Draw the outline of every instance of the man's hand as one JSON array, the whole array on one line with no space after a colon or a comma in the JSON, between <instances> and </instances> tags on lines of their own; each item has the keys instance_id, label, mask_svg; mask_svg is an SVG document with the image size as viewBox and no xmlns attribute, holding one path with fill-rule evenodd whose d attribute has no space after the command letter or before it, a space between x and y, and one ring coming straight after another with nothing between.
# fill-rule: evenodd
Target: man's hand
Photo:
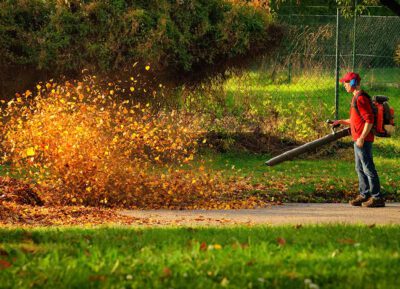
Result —
<instances>
[{"instance_id":1,"label":"man's hand","mask_svg":"<svg viewBox=\"0 0 400 289\"><path fill-rule=\"evenodd\" d=\"M331 122L330 125L334 126L335 127L340 126L338 125L342 125L349 126L350 124L350 119L339 119L341 120L336 120Z\"/></svg>"},{"instance_id":2,"label":"man's hand","mask_svg":"<svg viewBox=\"0 0 400 289\"><path fill-rule=\"evenodd\" d=\"M364 144L365 139L361 137L357 139L356 143L357 147L362 148Z\"/></svg>"}]
</instances>

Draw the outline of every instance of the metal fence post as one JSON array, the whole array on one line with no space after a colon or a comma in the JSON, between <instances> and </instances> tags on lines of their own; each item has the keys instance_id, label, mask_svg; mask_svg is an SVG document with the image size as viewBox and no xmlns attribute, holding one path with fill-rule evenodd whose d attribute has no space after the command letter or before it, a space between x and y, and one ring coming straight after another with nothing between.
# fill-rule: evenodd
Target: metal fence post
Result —
<instances>
[{"instance_id":1,"label":"metal fence post","mask_svg":"<svg viewBox=\"0 0 400 289\"><path fill-rule=\"evenodd\" d=\"M292 71L291 58L292 48L290 48L290 52L288 67L288 84L292 83L291 82L292 76ZM290 0L289 3L289 25L292 25L292 16L293 12L292 9L292 0Z\"/></svg>"},{"instance_id":2,"label":"metal fence post","mask_svg":"<svg viewBox=\"0 0 400 289\"><path fill-rule=\"evenodd\" d=\"M340 32L339 34L340 26L340 9L338 6L337 10L336 25L336 61L335 74L336 72L335 79L336 83L335 84L335 119L339 119L339 77L340 67L339 60L340 46L339 48L340 42Z\"/></svg>"},{"instance_id":3,"label":"metal fence post","mask_svg":"<svg viewBox=\"0 0 400 289\"><path fill-rule=\"evenodd\" d=\"M358 1L356 0L354 0L354 14L353 31L353 39L352 56L352 71L355 71L355 67L356 51L356 30L357 16L356 7L358 3Z\"/></svg>"}]
</instances>

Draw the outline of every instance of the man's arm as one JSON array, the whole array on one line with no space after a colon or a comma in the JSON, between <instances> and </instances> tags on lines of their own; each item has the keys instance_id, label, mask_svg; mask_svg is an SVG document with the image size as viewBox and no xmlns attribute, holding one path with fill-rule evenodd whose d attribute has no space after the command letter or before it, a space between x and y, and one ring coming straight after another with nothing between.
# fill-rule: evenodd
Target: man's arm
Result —
<instances>
[{"instance_id":1,"label":"man's arm","mask_svg":"<svg viewBox=\"0 0 400 289\"><path fill-rule=\"evenodd\" d=\"M359 148L362 148L364 144L365 139L370 132L373 126L374 118L374 116L372 108L370 104L370 100L369 100L364 96L361 97L357 99L357 106L359 110L360 115L364 121L365 121L363 130L359 138L357 139L356 144Z\"/></svg>"},{"instance_id":2,"label":"man's arm","mask_svg":"<svg viewBox=\"0 0 400 289\"><path fill-rule=\"evenodd\" d=\"M350 119L344 119L342 120L338 120L336 121L340 124L349 126L350 124Z\"/></svg>"},{"instance_id":3,"label":"man's arm","mask_svg":"<svg viewBox=\"0 0 400 289\"><path fill-rule=\"evenodd\" d=\"M373 126L373 124L371 123L365 123L363 131L360 137L360 138L365 139L371 130Z\"/></svg>"},{"instance_id":4,"label":"man's arm","mask_svg":"<svg viewBox=\"0 0 400 289\"><path fill-rule=\"evenodd\" d=\"M373 126L373 124L371 123L365 123L362 134L361 135L357 140L356 143L357 146L361 148L363 147L365 139L368 134L371 130Z\"/></svg>"}]
</instances>

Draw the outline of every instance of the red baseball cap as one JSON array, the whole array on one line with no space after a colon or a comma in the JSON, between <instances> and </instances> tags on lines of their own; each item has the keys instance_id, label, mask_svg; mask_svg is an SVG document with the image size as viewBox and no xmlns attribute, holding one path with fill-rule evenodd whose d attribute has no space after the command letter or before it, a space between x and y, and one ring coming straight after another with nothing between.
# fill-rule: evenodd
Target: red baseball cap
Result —
<instances>
[{"instance_id":1,"label":"red baseball cap","mask_svg":"<svg viewBox=\"0 0 400 289\"><path fill-rule=\"evenodd\" d=\"M344 75L345 76L338 81L343 82L349 82L353 79L356 79L358 84L359 82L360 84L361 79L359 75L360 74L358 74L354 72L348 72Z\"/></svg>"}]
</instances>

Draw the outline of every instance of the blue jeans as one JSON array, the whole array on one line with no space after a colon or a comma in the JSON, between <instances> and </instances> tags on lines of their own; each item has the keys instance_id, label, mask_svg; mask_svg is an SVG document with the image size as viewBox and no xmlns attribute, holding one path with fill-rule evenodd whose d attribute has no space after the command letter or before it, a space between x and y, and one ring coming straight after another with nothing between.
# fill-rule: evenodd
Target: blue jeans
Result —
<instances>
[{"instance_id":1,"label":"blue jeans","mask_svg":"<svg viewBox=\"0 0 400 289\"><path fill-rule=\"evenodd\" d=\"M364 197L371 197L378 198L383 197L380 191L380 184L379 177L375 168L373 160L372 151L372 142L364 142L363 148L359 148L354 142L355 162L355 168L358 175L359 183L359 190L360 194Z\"/></svg>"}]
</instances>

